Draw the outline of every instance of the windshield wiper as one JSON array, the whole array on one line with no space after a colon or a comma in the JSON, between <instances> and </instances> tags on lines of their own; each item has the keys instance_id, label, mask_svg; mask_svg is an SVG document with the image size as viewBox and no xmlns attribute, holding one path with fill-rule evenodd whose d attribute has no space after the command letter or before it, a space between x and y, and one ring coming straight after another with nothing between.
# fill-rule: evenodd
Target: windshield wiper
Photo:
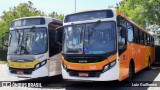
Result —
<instances>
[{"instance_id":1,"label":"windshield wiper","mask_svg":"<svg viewBox=\"0 0 160 90\"><path fill-rule=\"evenodd\" d=\"M89 34L88 37L91 37L93 34L97 29L96 28L100 25L101 21L102 20L98 20L94 25L92 28L92 31L89 33L87 34Z\"/></svg>"},{"instance_id":2,"label":"windshield wiper","mask_svg":"<svg viewBox=\"0 0 160 90\"><path fill-rule=\"evenodd\" d=\"M21 36L19 30L15 28L14 29L18 34L18 46L22 45L20 44L20 40Z\"/></svg>"},{"instance_id":3,"label":"windshield wiper","mask_svg":"<svg viewBox=\"0 0 160 90\"><path fill-rule=\"evenodd\" d=\"M77 26L73 23L70 24L75 28L73 29L78 30L79 33L81 33Z\"/></svg>"},{"instance_id":4,"label":"windshield wiper","mask_svg":"<svg viewBox=\"0 0 160 90\"><path fill-rule=\"evenodd\" d=\"M100 25L101 21L102 20L98 20L94 25L91 30L93 30L89 32L89 27L87 27L88 37L88 44L90 44L90 38L97 29L96 28Z\"/></svg>"},{"instance_id":5,"label":"windshield wiper","mask_svg":"<svg viewBox=\"0 0 160 90\"><path fill-rule=\"evenodd\" d=\"M27 48L27 42L29 38L29 35L28 32L25 38L24 37L25 41L24 39L25 43L24 41L24 46L21 46L22 50L21 48L21 51L24 50L23 53L24 54L29 54L29 52Z\"/></svg>"},{"instance_id":6,"label":"windshield wiper","mask_svg":"<svg viewBox=\"0 0 160 90\"><path fill-rule=\"evenodd\" d=\"M31 32L35 32L36 27L34 26L33 26L30 31Z\"/></svg>"},{"instance_id":7,"label":"windshield wiper","mask_svg":"<svg viewBox=\"0 0 160 90\"><path fill-rule=\"evenodd\" d=\"M22 43L20 31L18 29L14 28L15 31L18 35L18 44L16 52L18 53L18 51L20 55L21 51L21 45Z\"/></svg>"},{"instance_id":8,"label":"windshield wiper","mask_svg":"<svg viewBox=\"0 0 160 90\"><path fill-rule=\"evenodd\" d=\"M83 26L81 32L78 27L73 23L71 25L73 26L76 31L77 29L80 35L80 39L82 43L82 38Z\"/></svg>"},{"instance_id":9,"label":"windshield wiper","mask_svg":"<svg viewBox=\"0 0 160 90\"><path fill-rule=\"evenodd\" d=\"M27 41L28 41L30 36L33 31L34 34L36 27L34 25L30 30L29 32L25 33L26 35L24 39L25 39L24 42L25 40L24 44L25 45L21 47L23 47L24 53L22 54L29 54L29 50L27 48Z\"/></svg>"}]
</instances>

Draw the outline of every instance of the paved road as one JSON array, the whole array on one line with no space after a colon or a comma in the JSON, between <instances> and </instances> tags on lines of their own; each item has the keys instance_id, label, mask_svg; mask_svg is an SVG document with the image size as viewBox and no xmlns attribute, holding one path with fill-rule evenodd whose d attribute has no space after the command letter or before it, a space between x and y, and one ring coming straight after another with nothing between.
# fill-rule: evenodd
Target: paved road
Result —
<instances>
[{"instance_id":1,"label":"paved road","mask_svg":"<svg viewBox=\"0 0 160 90\"><path fill-rule=\"evenodd\" d=\"M24 82L22 83L29 82L38 82L42 83L44 87L40 89L47 89L52 90L50 89L65 90L89 90L87 89L94 90L105 90L109 89L120 90L153 90L160 90L160 82L155 82L158 83L159 87L125 87L127 86L131 86L132 84L132 83L126 83L125 81L121 82L117 81L103 82L87 82L71 81L67 81L62 79L61 76L52 77L46 78L33 79L23 78L18 78L13 76L9 76L6 71L7 71L7 65L3 64L0 64L0 81L9 81ZM135 79L132 81L141 81L141 82L138 82L138 84L142 82L145 83L144 81L160 81L160 68L158 67L152 67L152 69L150 70L144 70L136 74ZM18 90L16 89L23 90L30 90L35 89L33 90L38 90L41 88L24 88L18 87L20 88L15 88L1 87L0 90ZM111 85L116 87L110 87L108 87ZM121 87L117 87L115 86L119 86Z\"/></svg>"}]
</instances>

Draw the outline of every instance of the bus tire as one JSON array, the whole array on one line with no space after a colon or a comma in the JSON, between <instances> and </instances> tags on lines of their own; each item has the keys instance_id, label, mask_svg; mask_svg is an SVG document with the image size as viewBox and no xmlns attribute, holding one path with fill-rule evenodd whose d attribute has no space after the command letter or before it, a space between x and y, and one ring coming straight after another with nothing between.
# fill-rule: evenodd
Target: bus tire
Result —
<instances>
[{"instance_id":1,"label":"bus tire","mask_svg":"<svg viewBox=\"0 0 160 90\"><path fill-rule=\"evenodd\" d=\"M149 57L148 62L147 70L150 70L151 68L151 64L150 59Z\"/></svg>"},{"instance_id":2,"label":"bus tire","mask_svg":"<svg viewBox=\"0 0 160 90\"><path fill-rule=\"evenodd\" d=\"M129 67L129 74L128 81L133 81L133 80L135 73L134 69L134 65L133 61L131 61Z\"/></svg>"}]
</instances>

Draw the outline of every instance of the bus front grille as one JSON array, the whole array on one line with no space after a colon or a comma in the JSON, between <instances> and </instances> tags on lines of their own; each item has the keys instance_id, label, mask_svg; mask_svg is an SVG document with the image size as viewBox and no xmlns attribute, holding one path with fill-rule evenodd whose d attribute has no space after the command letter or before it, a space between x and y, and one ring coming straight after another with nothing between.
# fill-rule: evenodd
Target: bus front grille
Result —
<instances>
[{"instance_id":1,"label":"bus front grille","mask_svg":"<svg viewBox=\"0 0 160 90\"><path fill-rule=\"evenodd\" d=\"M93 63L100 62L106 59L102 58L104 57L94 57L96 56L88 57L83 57L85 56L81 57L75 56L76 57L73 56L69 57L71 56L67 56L66 58L65 56L65 60L70 61L68 62L79 63Z\"/></svg>"}]
</instances>

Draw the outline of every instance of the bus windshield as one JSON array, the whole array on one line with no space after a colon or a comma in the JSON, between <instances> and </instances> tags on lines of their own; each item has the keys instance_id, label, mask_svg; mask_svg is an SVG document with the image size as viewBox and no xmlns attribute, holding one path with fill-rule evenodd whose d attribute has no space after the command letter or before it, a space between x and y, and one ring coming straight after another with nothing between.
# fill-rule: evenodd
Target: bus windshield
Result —
<instances>
[{"instance_id":1,"label":"bus windshield","mask_svg":"<svg viewBox=\"0 0 160 90\"><path fill-rule=\"evenodd\" d=\"M67 54L71 53L72 54L102 54L114 51L116 48L116 38L115 23L113 22L98 22L100 23L94 22L96 23L89 23L85 24L73 25L65 26L64 29L64 34L63 52L64 54L68 53Z\"/></svg>"},{"instance_id":2,"label":"bus windshield","mask_svg":"<svg viewBox=\"0 0 160 90\"><path fill-rule=\"evenodd\" d=\"M12 36L10 39L10 45L8 49L8 54L28 54L26 55L35 54L41 54L46 52L47 48L47 32L46 28L34 28L36 29L31 30L33 29L24 29L16 30L12 30L9 32L13 35Z\"/></svg>"}]
</instances>

